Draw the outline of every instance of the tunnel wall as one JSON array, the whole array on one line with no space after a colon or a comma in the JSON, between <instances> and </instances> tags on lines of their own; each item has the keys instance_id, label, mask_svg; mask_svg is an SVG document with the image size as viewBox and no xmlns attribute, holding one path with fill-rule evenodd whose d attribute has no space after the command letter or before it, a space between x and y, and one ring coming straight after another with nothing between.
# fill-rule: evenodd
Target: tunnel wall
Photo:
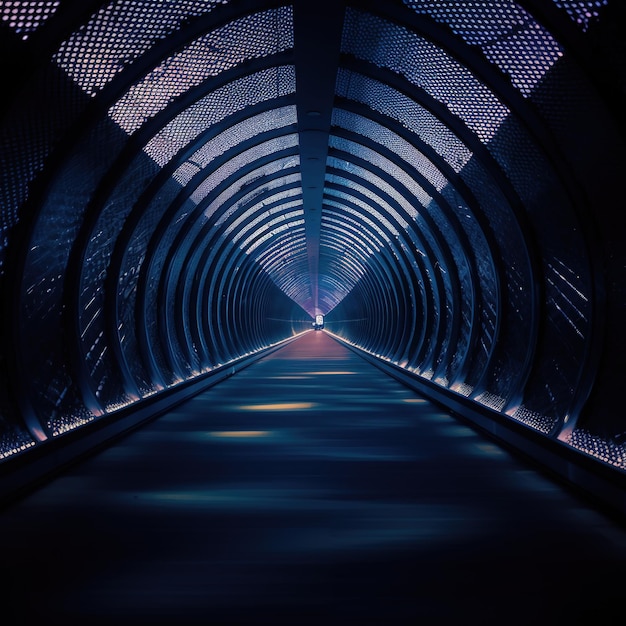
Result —
<instances>
[{"instance_id":1,"label":"tunnel wall","mask_svg":"<svg viewBox=\"0 0 626 626\"><path fill-rule=\"evenodd\" d=\"M302 75L293 23L302 19L302 3L190 0L180 3L126 1L116 3L79 1L47 6L34 17L18 6L2 6L1 50L7 89L0 108L1 186L0 282L4 320L0 333L0 464L117 414L138 412L159 397L310 329L314 314L323 313L328 331L407 375L437 387L439 400L468 403L486 415L512 422L533 436L555 441L617 472L626 469L625 422L619 385L624 374L626 261L620 205L624 153L624 10L618 2L502 1L480 5L461 1L345 2L333 93L331 112L311 110L309 77ZM311 155L301 156L303 116L324 114L329 121L320 207L306 206Z\"/></svg>"},{"instance_id":2,"label":"tunnel wall","mask_svg":"<svg viewBox=\"0 0 626 626\"><path fill-rule=\"evenodd\" d=\"M278 57L289 41L275 20L290 21L288 7L211 22L208 14L220 3L195 3L195 7L148 10L154 28L176 33L189 10L211 34L198 38L198 23L190 26L193 43L177 54L174 40L152 60L156 65L170 52L170 65L188 65L190 74L175 80L174 89L192 91L164 111L172 98L149 90L152 77L130 87L115 79L116 68L102 68L90 85L88 70L77 65L72 81L62 67L85 50L70 36L52 61L41 57L29 77L21 77L25 87L5 109L3 130L5 238L11 236L11 246L3 246L2 269L4 304L1 458L81 427L195 377L200 377L310 328L310 317L281 289L250 252L269 228L292 213L276 199L287 195L285 170L291 168L293 181L297 181L293 68ZM238 36L259 32L216 69L210 66L212 30ZM102 13L92 24L94 45L106 48L105 36L113 21L124 17ZM122 107L125 101L144 89L143 111L127 115ZM14 52L28 46L6 28ZM247 182L264 178L265 187L261 191ZM206 56L206 70L196 66L200 55ZM249 66L231 69L248 58Z\"/></svg>"},{"instance_id":3,"label":"tunnel wall","mask_svg":"<svg viewBox=\"0 0 626 626\"><path fill-rule=\"evenodd\" d=\"M623 469L625 462L618 386L609 383L620 369L622 326L618 321L624 276L616 240L622 238L615 222L618 173L623 163L623 119L617 114L620 57L608 43L624 13L614 6L606 9L606 23L588 25L576 54L568 56L564 42L572 43L570 25L528 3L550 26L543 48L554 45L556 61L538 77L507 64L512 60L491 41L473 41L485 55L460 61L448 36L429 20L416 21L412 32L393 14L376 16L355 11L343 37L344 62L338 80L339 103L335 111L336 157L347 171L367 147L370 166L362 181L377 198L371 205L381 206L384 181L395 179L401 198L395 207L401 218L392 224L377 222L378 237L391 254L371 254L371 242L361 236L364 265L378 268L355 280L355 289L326 316L326 327L352 344L498 413ZM456 3L445 3L449 27L468 41L481 17ZM380 265L401 267L400 292L390 300L388 270ZM506 83L481 66L486 55L508 73ZM432 3L408 3L418 13L441 19ZM336 222L334 191L326 189L328 219ZM455 81L464 88L462 102L446 89ZM594 65L611 65L617 75L595 74ZM448 80L443 83L436 66L447 66ZM415 319L412 336L406 336L406 319ZM518 41L518 53L532 48L533 43ZM479 110L487 111L488 121L471 117ZM598 52L602 40L606 57Z\"/></svg>"}]
</instances>

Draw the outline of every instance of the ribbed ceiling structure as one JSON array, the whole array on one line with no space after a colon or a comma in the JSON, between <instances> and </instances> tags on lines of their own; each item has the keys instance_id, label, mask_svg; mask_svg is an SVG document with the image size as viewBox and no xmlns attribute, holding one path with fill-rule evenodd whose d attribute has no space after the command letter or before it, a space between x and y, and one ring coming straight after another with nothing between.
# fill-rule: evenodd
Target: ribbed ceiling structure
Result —
<instances>
[{"instance_id":1,"label":"ribbed ceiling structure","mask_svg":"<svg viewBox=\"0 0 626 626\"><path fill-rule=\"evenodd\" d=\"M619 0L338 0L286 2L273 0L0 1L3 91L0 113L1 184L0 261L3 314L0 384L0 457L6 460L201 378L309 329L315 314L324 314L327 331L455 397L472 400L477 409L515 422L620 469L626 468L626 418L623 414L625 245L616 204L623 196L625 79L624 10Z\"/></svg>"}]
</instances>

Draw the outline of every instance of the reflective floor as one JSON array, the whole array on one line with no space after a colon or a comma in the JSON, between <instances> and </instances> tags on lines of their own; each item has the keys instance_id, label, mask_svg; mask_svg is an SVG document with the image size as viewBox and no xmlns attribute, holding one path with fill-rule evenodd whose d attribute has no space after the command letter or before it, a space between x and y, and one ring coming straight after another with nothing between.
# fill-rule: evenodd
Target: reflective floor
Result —
<instances>
[{"instance_id":1,"label":"reflective floor","mask_svg":"<svg viewBox=\"0 0 626 626\"><path fill-rule=\"evenodd\" d=\"M626 531L578 498L366 362L322 332L311 332L63 474L39 491L0 513L2 543L0 623L10 625L42 620L49 624L363 625L446 624L617 624L626 622Z\"/></svg>"}]
</instances>

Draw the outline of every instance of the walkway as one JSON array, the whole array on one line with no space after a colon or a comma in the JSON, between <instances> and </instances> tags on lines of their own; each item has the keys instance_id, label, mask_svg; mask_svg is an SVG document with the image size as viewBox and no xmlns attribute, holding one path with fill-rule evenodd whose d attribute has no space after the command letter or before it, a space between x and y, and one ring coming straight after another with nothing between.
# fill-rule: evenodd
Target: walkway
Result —
<instances>
[{"instance_id":1,"label":"walkway","mask_svg":"<svg viewBox=\"0 0 626 626\"><path fill-rule=\"evenodd\" d=\"M93 457L0 514L2 545L2 623L8 626L44 619L46 624L300 625L344 625L593 624L622 623L626 575L626 531L505 451L391 379L322 332L311 332ZM6 619L8 606L14 607L13 619Z\"/></svg>"}]
</instances>

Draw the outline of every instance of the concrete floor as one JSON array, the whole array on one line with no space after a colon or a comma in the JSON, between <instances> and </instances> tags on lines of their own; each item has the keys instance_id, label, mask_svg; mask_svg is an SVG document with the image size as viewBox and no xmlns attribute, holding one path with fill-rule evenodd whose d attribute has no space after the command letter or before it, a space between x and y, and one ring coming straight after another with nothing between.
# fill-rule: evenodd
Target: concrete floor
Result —
<instances>
[{"instance_id":1,"label":"concrete floor","mask_svg":"<svg viewBox=\"0 0 626 626\"><path fill-rule=\"evenodd\" d=\"M40 490L0 512L2 544L0 621L7 626L42 621L47 624L357 625L513 624L626 624L626 530L556 483L384 374L322 332L311 332L64 473Z\"/></svg>"}]
</instances>

